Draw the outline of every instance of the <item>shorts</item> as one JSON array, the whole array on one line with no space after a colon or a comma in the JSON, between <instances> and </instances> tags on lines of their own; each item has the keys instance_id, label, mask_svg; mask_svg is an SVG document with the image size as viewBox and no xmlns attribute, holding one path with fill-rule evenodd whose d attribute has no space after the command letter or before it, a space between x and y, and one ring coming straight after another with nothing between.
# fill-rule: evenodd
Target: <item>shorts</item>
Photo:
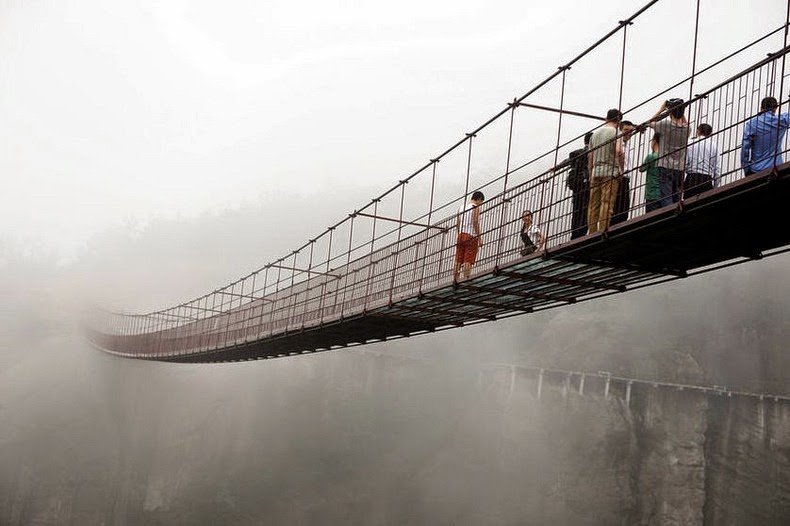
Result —
<instances>
[{"instance_id":1,"label":"shorts","mask_svg":"<svg viewBox=\"0 0 790 526\"><path fill-rule=\"evenodd\" d=\"M465 263L472 265L475 262L479 246L479 238L467 233L460 233L457 240L455 261L460 264Z\"/></svg>"}]
</instances>

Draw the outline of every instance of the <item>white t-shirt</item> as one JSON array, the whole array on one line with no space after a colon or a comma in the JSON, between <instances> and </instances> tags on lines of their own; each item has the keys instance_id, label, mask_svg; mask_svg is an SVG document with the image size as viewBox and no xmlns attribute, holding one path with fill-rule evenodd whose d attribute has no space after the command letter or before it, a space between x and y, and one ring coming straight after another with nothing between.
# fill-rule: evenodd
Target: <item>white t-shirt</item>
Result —
<instances>
[{"instance_id":1,"label":"white t-shirt","mask_svg":"<svg viewBox=\"0 0 790 526\"><path fill-rule=\"evenodd\" d=\"M460 220L459 233L466 233L472 235L477 235L474 226L474 222L473 218L476 205L472 203L469 203L462 207L459 211Z\"/></svg>"},{"instance_id":2,"label":"white t-shirt","mask_svg":"<svg viewBox=\"0 0 790 526\"><path fill-rule=\"evenodd\" d=\"M538 226L534 223L524 232L522 224L522 237L526 233L532 243L539 249L541 248L543 237L542 233Z\"/></svg>"}]
</instances>

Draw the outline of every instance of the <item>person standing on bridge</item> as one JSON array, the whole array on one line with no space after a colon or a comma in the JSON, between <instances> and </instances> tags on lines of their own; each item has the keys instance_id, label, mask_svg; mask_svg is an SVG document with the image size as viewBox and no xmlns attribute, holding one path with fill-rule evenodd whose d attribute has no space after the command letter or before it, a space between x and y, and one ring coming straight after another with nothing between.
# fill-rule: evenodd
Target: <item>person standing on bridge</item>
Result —
<instances>
[{"instance_id":1,"label":"person standing on bridge","mask_svg":"<svg viewBox=\"0 0 790 526\"><path fill-rule=\"evenodd\" d=\"M662 104L658 111L647 123L656 132L661 134L657 163L660 186L660 206L666 206L681 199L681 191L686 159L686 149L689 136L689 126L684 114L685 108L685 102L681 99L674 98L666 101Z\"/></svg>"},{"instance_id":2,"label":"person standing on bridge","mask_svg":"<svg viewBox=\"0 0 790 526\"><path fill-rule=\"evenodd\" d=\"M790 124L790 115L786 114L776 115L778 103L775 97L765 97L761 102L760 113L748 121L744 128L741 152L741 164L746 176L771 168L783 162L781 153L783 138Z\"/></svg>"},{"instance_id":3,"label":"person standing on bridge","mask_svg":"<svg viewBox=\"0 0 790 526\"><path fill-rule=\"evenodd\" d=\"M469 203L459 211L456 226L458 230L458 235L456 247L455 265L454 274L454 281L458 282L462 269L464 279L469 279L472 266L475 262L478 250L482 246L480 222L480 207L484 201L484 194L479 191L475 191L472 195Z\"/></svg>"},{"instance_id":4,"label":"person standing on bridge","mask_svg":"<svg viewBox=\"0 0 790 526\"><path fill-rule=\"evenodd\" d=\"M633 153L630 141L636 129L634 125L631 121L625 120L620 123L619 129L622 135L624 162L623 173L618 185L611 223L612 225L627 221L630 208L630 173L632 166L632 157Z\"/></svg>"},{"instance_id":5,"label":"person standing on bridge","mask_svg":"<svg viewBox=\"0 0 790 526\"><path fill-rule=\"evenodd\" d=\"M717 186L719 175L719 155L717 146L711 137L713 130L709 124L703 123L697 127L696 140L689 145L686 162L686 177L684 185L684 198L692 197Z\"/></svg>"},{"instance_id":6,"label":"person standing on bridge","mask_svg":"<svg viewBox=\"0 0 790 526\"><path fill-rule=\"evenodd\" d=\"M588 157L588 170L590 174L590 196L588 212L588 233L592 234L608 228L617 191L618 183L624 168L624 154L621 140L618 136L618 127L623 115L618 109L610 109L607 113L605 124L593 132L590 142Z\"/></svg>"},{"instance_id":7,"label":"person standing on bridge","mask_svg":"<svg viewBox=\"0 0 790 526\"><path fill-rule=\"evenodd\" d=\"M584 137L584 148L570 152L568 159L557 167L557 170L565 166L570 166L565 184L572 193L571 240L587 234L587 216L590 193L588 163L588 153L590 140L593 132L587 132Z\"/></svg>"},{"instance_id":8,"label":"person standing on bridge","mask_svg":"<svg viewBox=\"0 0 790 526\"><path fill-rule=\"evenodd\" d=\"M647 155L639 169L640 172L646 172L645 193L645 209L647 213L660 208L660 185L657 165L656 164L658 157L660 134L654 132L651 142L651 153Z\"/></svg>"}]
</instances>

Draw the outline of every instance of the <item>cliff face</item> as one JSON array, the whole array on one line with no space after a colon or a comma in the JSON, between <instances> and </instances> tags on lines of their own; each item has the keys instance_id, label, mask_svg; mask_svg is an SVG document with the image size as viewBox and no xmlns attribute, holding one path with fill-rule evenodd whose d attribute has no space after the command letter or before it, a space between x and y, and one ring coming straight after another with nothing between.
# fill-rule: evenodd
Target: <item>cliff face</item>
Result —
<instances>
[{"instance_id":1,"label":"cliff face","mask_svg":"<svg viewBox=\"0 0 790 526\"><path fill-rule=\"evenodd\" d=\"M510 366L454 365L362 350L334 353L292 361L268 362L265 367L186 367L121 361L85 350L81 367L69 373L79 376L85 388L76 389L69 378L54 370L36 400L16 395L3 383L3 421L15 423L0 434L0 516L5 524L265 523L446 524L678 524L785 524L790 516L790 406L785 402L715 395L635 384L627 400L623 386L613 386L606 397L603 382L589 378L581 395L576 381L545 377L539 394L536 372ZM15 376L20 383L28 372L18 367Z\"/></svg>"},{"instance_id":2,"label":"cliff face","mask_svg":"<svg viewBox=\"0 0 790 526\"><path fill-rule=\"evenodd\" d=\"M0 524L138 524L142 523L249 524L692 524L787 524L790 520L790 411L787 402L704 394L635 384L629 398L620 384L605 395L602 383L590 380L581 395L576 383L546 378L538 398L535 371L495 363L607 372L633 378L723 386L757 392L790 393L790 360L785 349L789 326L785 314L790 281L785 258L530 316L392 343L281 360L212 366L161 364L120 360L92 350L46 313L47 297L32 305L0 337Z\"/></svg>"},{"instance_id":3,"label":"cliff face","mask_svg":"<svg viewBox=\"0 0 790 526\"><path fill-rule=\"evenodd\" d=\"M645 386L635 386L627 403L622 392L605 397L602 389L588 389L583 396L574 389L544 381L539 400L535 373L513 373L504 368L488 375L487 400L498 411L503 437L510 437L498 452L502 462L522 467L534 453L528 445L536 443L545 444L539 474L546 483L539 490L545 520L563 524L785 524L790 516L790 446L790 403ZM528 415L513 409L517 407L534 407Z\"/></svg>"}]
</instances>

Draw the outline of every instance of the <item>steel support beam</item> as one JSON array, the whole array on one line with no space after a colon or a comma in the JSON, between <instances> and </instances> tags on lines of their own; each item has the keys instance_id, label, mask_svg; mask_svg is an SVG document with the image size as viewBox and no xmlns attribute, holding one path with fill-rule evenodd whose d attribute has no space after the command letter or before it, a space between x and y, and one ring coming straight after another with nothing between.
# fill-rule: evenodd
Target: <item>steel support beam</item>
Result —
<instances>
[{"instance_id":1,"label":"steel support beam","mask_svg":"<svg viewBox=\"0 0 790 526\"><path fill-rule=\"evenodd\" d=\"M532 108L547 111L581 117L595 120L600 121L605 121L605 118L598 116L590 114L563 109L554 108L530 103L521 102L517 104L520 106Z\"/></svg>"},{"instance_id":2,"label":"steel support beam","mask_svg":"<svg viewBox=\"0 0 790 526\"><path fill-rule=\"evenodd\" d=\"M352 215L371 218L385 221L394 222L403 225L407 225L416 226L428 229L437 229L445 232L449 230L448 228L427 224L386 217L377 215L360 212L356 212Z\"/></svg>"},{"instance_id":3,"label":"steel support beam","mask_svg":"<svg viewBox=\"0 0 790 526\"><path fill-rule=\"evenodd\" d=\"M551 301L556 302L575 303L577 298L550 295L533 292L515 291L488 286L479 286L463 283L458 283L459 287L482 293L491 293L499 295L507 295L525 298L526 299Z\"/></svg>"},{"instance_id":4,"label":"steel support beam","mask_svg":"<svg viewBox=\"0 0 790 526\"><path fill-rule=\"evenodd\" d=\"M532 308L518 304L514 302L508 302L500 304L465 298L454 298L442 296L424 295L419 297L421 299L439 303L447 303L463 305L471 305L503 311L514 310L525 312L531 312Z\"/></svg>"},{"instance_id":5,"label":"steel support beam","mask_svg":"<svg viewBox=\"0 0 790 526\"><path fill-rule=\"evenodd\" d=\"M496 275L511 277L515 279L557 284L597 290L611 290L621 292L626 290L626 286L609 285L568 278L541 275L532 273L522 273L511 271L503 271L499 270Z\"/></svg>"}]
</instances>

